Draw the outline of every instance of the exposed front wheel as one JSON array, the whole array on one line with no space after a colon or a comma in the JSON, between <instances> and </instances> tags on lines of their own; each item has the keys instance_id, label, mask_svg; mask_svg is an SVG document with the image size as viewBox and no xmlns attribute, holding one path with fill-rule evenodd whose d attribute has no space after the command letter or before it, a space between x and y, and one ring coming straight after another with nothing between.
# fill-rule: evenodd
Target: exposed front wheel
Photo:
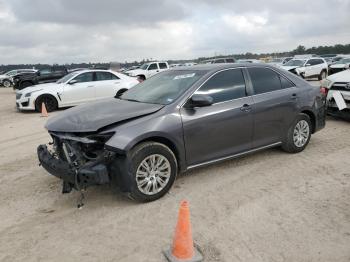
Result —
<instances>
[{"instance_id":1,"label":"exposed front wheel","mask_svg":"<svg viewBox=\"0 0 350 262\"><path fill-rule=\"evenodd\" d=\"M57 109L58 108L58 104L56 99L53 96L45 95L38 98L35 103L35 108L37 112L41 112L42 110L42 105L44 102L47 111L50 112L51 112Z\"/></svg>"},{"instance_id":2,"label":"exposed front wheel","mask_svg":"<svg viewBox=\"0 0 350 262\"><path fill-rule=\"evenodd\" d=\"M130 196L133 199L143 202L153 201L160 198L168 192L175 180L177 173L177 163L176 158L172 151L166 146L162 144L154 142L146 142L135 147L130 154L131 162L132 182Z\"/></svg>"},{"instance_id":3,"label":"exposed front wheel","mask_svg":"<svg viewBox=\"0 0 350 262\"><path fill-rule=\"evenodd\" d=\"M287 135L283 144L282 145L283 150L290 153L297 153L303 151L309 142L311 137L312 127L310 119L308 115L304 114L299 114L293 124L288 131Z\"/></svg>"}]
</instances>

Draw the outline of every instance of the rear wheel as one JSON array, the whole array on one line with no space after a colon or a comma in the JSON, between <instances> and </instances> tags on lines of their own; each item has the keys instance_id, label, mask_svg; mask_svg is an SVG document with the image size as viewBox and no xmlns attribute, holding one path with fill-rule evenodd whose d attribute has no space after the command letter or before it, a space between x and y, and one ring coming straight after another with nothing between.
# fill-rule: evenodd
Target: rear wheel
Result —
<instances>
[{"instance_id":1,"label":"rear wheel","mask_svg":"<svg viewBox=\"0 0 350 262\"><path fill-rule=\"evenodd\" d=\"M282 145L282 149L287 152L292 153L297 153L303 151L309 143L311 136L312 129L312 125L309 116L305 114L299 114L294 122L288 131L284 142Z\"/></svg>"},{"instance_id":2,"label":"rear wheel","mask_svg":"<svg viewBox=\"0 0 350 262\"><path fill-rule=\"evenodd\" d=\"M42 110L42 103L44 103L47 111L50 112L51 112L57 109L58 107L57 99L52 96L48 95L43 95L45 96L41 96L38 98L37 99L35 103L35 108L37 112L41 112Z\"/></svg>"},{"instance_id":3,"label":"rear wheel","mask_svg":"<svg viewBox=\"0 0 350 262\"><path fill-rule=\"evenodd\" d=\"M139 82L142 82L146 80L146 77L143 75L138 75L137 78Z\"/></svg>"},{"instance_id":4,"label":"rear wheel","mask_svg":"<svg viewBox=\"0 0 350 262\"><path fill-rule=\"evenodd\" d=\"M160 198L168 192L175 180L177 173L177 163L176 158L172 151L166 146L162 144L154 142L146 142L135 147L130 154L131 161L131 165L130 169L132 173L132 182L130 196L133 199L143 202L153 201Z\"/></svg>"}]
</instances>

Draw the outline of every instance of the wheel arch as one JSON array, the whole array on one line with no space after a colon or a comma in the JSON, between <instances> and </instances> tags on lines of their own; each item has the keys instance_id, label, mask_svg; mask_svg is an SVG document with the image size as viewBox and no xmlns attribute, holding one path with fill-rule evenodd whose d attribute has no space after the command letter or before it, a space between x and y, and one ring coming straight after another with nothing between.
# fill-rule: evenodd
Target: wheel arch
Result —
<instances>
[{"instance_id":1,"label":"wheel arch","mask_svg":"<svg viewBox=\"0 0 350 262\"><path fill-rule=\"evenodd\" d=\"M166 146L172 151L176 158L178 165L179 170L184 170L185 168L185 163L183 155L181 151L174 141L170 138L163 135L156 134L158 135L153 135L146 137L144 137L132 143L132 145L129 145L129 151L131 150L140 144L146 142L156 142L162 144Z\"/></svg>"},{"instance_id":2,"label":"wheel arch","mask_svg":"<svg viewBox=\"0 0 350 262\"><path fill-rule=\"evenodd\" d=\"M299 113L302 113L308 115L310 119L312 126L312 134L315 133L316 125L316 117L312 110L308 109L304 109Z\"/></svg>"},{"instance_id":3,"label":"wheel arch","mask_svg":"<svg viewBox=\"0 0 350 262\"><path fill-rule=\"evenodd\" d=\"M60 107L60 105L59 101L60 101L55 95L48 93L41 93L43 94L38 94L33 100L34 105L36 110L37 110L37 102L39 99L48 96L46 97L51 97L55 99L57 103L57 106Z\"/></svg>"}]
</instances>

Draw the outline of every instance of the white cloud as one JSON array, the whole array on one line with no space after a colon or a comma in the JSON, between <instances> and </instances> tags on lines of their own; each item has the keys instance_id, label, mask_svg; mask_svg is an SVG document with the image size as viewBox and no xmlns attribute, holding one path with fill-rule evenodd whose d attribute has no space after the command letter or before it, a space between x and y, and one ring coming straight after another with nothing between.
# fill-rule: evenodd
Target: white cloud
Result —
<instances>
[{"instance_id":1,"label":"white cloud","mask_svg":"<svg viewBox=\"0 0 350 262\"><path fill-rule=\"evenodd\" d=\"M299 0L267 0L258 5L253 0L237 1L216 0L218 1L200 0L187 1L157 0L151 1L137 0L122 1L108 0L71 0L0 0L0 63L56 63L139 60L143 58L163 59L192 58L217 54L228 54L246 52L265 52L290 50L301 44L310 46L350 43L349 18L350 0L321 0L317 1Z\"/></svg>"}]
</instances>

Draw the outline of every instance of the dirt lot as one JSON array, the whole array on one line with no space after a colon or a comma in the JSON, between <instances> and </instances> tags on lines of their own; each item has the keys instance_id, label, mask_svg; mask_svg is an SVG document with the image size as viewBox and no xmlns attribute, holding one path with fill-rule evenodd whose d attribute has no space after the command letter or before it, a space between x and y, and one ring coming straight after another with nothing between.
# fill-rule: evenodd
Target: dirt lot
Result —
<instances>
[{"instance_id":1,"label":"dirt lot","mask_svg":"<svg viewBox=\"0 0 350 262\"><path fill-rule=\"evenodd\" d=\"M160 250L170 245L180 200L186 199L190 202L194 239L204 254L206 261L350 261L350 123L329 118L326 128L314 135L307 149L300 154L290 155L276 149L267 150L243 158L196 170L178 178L172 190L163 199L147 204L138 204L113 191L109 186L88 189L86 196L86 205L80 210L76 208L77 193L61 195L61 184L57 179L47 174L38 164L35 151L38 144L49 142L49 137L43 127L48 118L42 118L36 113L17 113L14 107L14 92L0 88L0 261L165 261Z\"/></svg>"}]
</instances>

